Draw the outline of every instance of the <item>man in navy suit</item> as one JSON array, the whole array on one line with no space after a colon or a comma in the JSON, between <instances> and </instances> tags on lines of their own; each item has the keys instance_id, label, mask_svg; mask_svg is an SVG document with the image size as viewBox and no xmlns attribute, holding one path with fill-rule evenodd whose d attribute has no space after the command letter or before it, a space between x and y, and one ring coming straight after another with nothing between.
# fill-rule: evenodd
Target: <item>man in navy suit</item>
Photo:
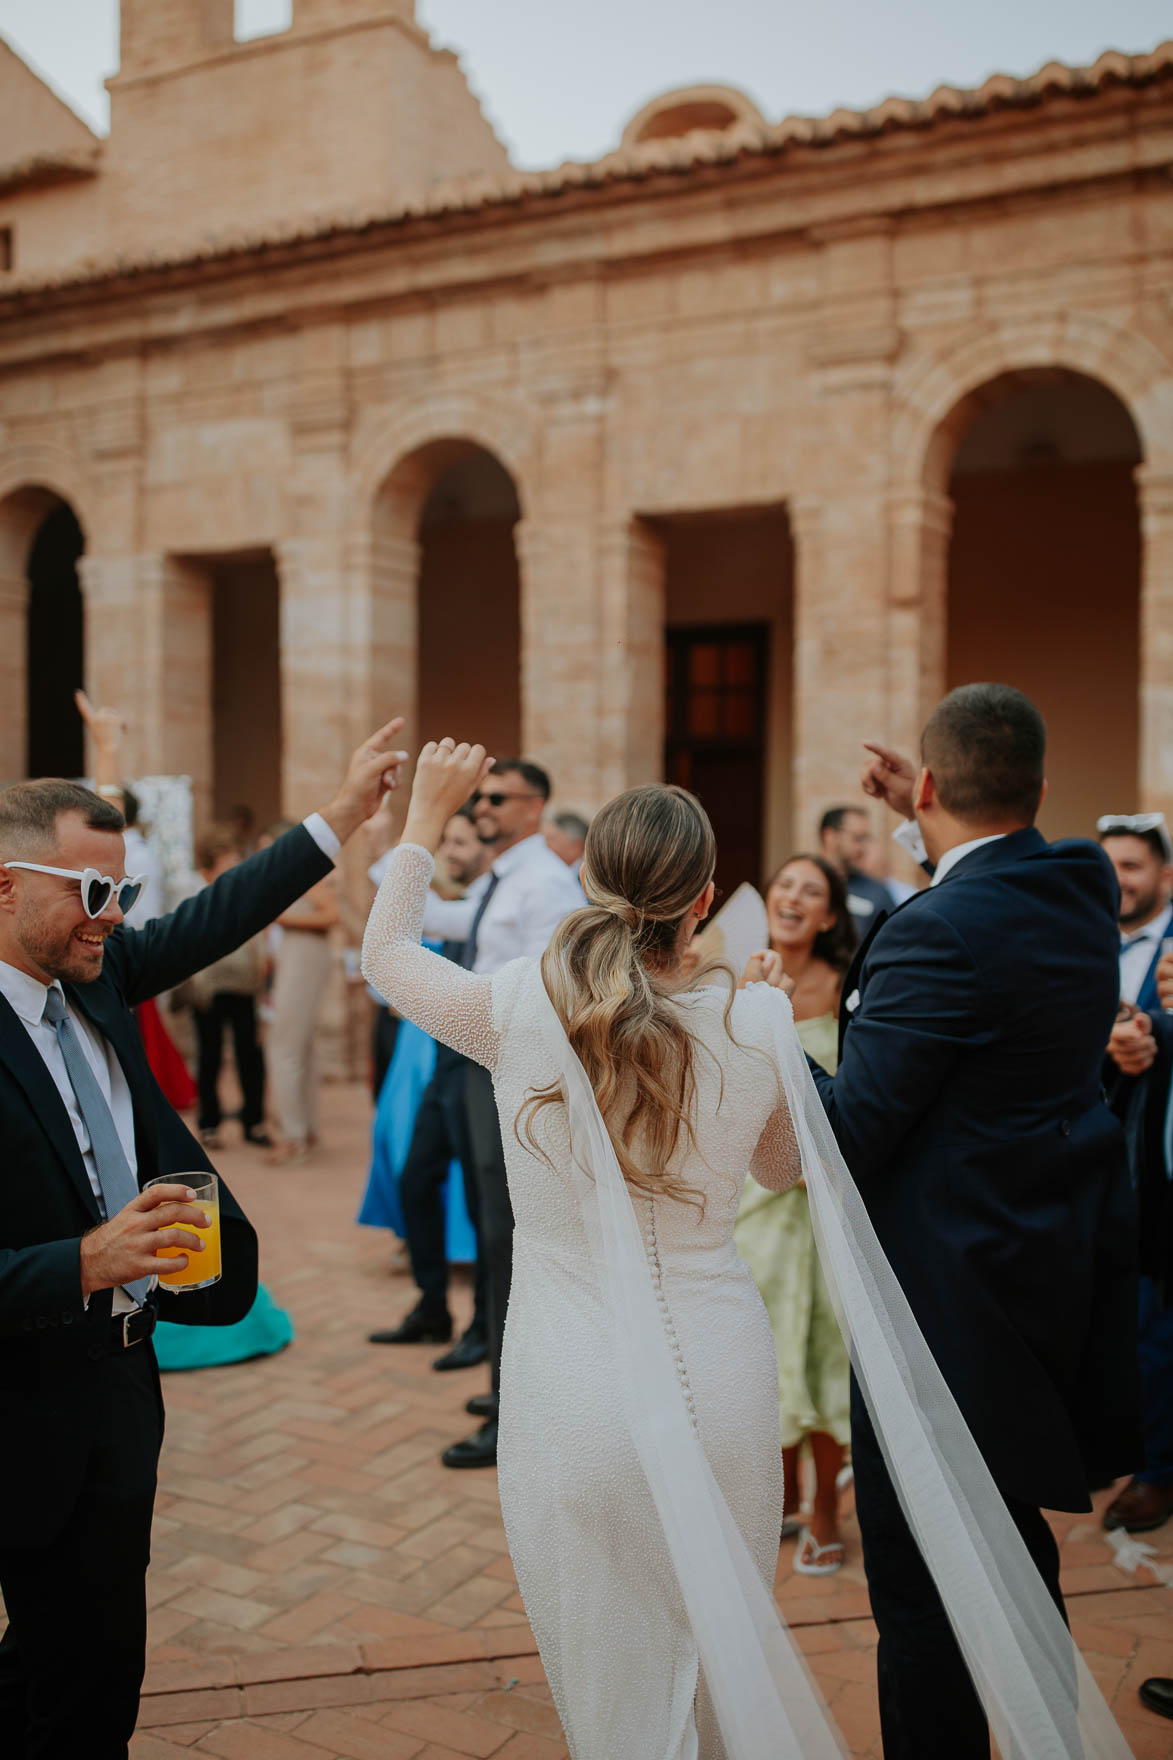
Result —
<instances>
[{"instance_id":1,"label":"man in navy suit","mask_svg":"<svg viewBox=\"0 0 1173 1760\"><path fill-rule=\"evenodd\" d=\"M1108 1048L1111 1061L1107 1082L1111 1106L1125 1126L1132 1175L1139 1202L1141 1268L1139 1326L1140 1369L1143 1395L1145 1440L1144 1464L1103 1513L1104 1526L1142 1533L1161 1526L1173 1510L1173 1307L1169 1306L1170 1167L1169 1106L1173 1061L1173 1018L1162 1010L1157 977L1162 945L1173 932L1173 849L1163 815L1151 813L1101 817L1096 830L1120 882L1120 987L1122 1012L1131 1011L1114 1029Z\"/></svg>"},{"instance_id":2,"label":"man in navy suit","mask_svg":"<svg viewBox=\"0 0 1173 1760\"><path fill-rule=\"evenodd\" d=\"M836 1076L814 1071L830 1122L904 1293L1050 1592L1061 1608L1057 1547L1040 1507L1088 1509L1088 1482L1130 1471L1140 1457L1135 1355L1136 1220L1119 1125L1103 1101L1100 1073L1118 1002L1117 888L1109 861L1091 841L1049 845L1033 825L1044 790L1045 724L1028 699L1005 685L971 685L949 694L924 728L920 768L882 751L865 773L865 790L917 820L934 881L872 929L845 980L841 1059ZM877 1675L886 1760L989 1760L989 1731L958 1648L893 1488L858 1388L853 1389L853 1452L857 1505L873 1611L880 1634Z\"/></svg>"},{"instance_id":3,"label":"man in navy suit","mask_svg":"<svg viewBox=\"0 0 1173 1760\"><path fill-rule=\"evenodd\" d=\"M0 1748L7 1760L124 1760L136 1718L145 1651L145 1579L164 1407L150 1338L162 1300L172 1321L216 1324L243 1319L257 1291L257 1237L225 1187L221 1188L223 1279L203 1292L157 1294L157 1277L188 1262L158 1255L164 1245L199 1251L202 1214L187 1203L186 1177L211 1163L154 1082L133 1017L136 1005L218 960L259 931L330 871L342 842L373 812L401 757L387 748L402 724L396 720L360 748L331 803L175 910L137 930L122 926L137 889L125 872L121 814L97 793L61 780L30 781L0 792L0 1141L0 1586L10 1623L0 1645ZM175 1183L140 1189L163 1175Z\"/></svg>"}]
</instances>

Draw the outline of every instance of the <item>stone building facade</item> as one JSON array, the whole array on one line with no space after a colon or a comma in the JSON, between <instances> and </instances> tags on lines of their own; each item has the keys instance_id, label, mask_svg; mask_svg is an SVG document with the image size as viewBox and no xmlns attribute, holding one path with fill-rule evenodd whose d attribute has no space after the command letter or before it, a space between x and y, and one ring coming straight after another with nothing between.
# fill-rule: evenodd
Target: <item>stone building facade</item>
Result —
<instances>
[{"instance_id":1,"label":"stone building facade","mask_svg":"<svg viewBox=\"0 0 1173 1760\"><path fill-rule=\"evenodd\" d=\"M668 774L697 786L718 821L726 882L755 877L811 837L819 810L852 792L864 736L911 748L927 708L953 682L996 675L1033 692L1052 724L1050 833L1086 832L1097 811L1173 806L1173 46L907 102L772 125L738 92L710 87L668 94L642 111L606 159L531 175L513 171L451 56L428 43L409 0L298 0L288 33L238 44L229 0L125 0L109 139L100 142L10 53L0 66L0 778L83 765L62 697L76 681L132 712L131 769L190 773L203 816L247 799L262 817L318 803L356 739L394 710L407 713L415 739L450 730L547 763L561 804L588 810L627 784Z\"/></svg>"}]
</instances>

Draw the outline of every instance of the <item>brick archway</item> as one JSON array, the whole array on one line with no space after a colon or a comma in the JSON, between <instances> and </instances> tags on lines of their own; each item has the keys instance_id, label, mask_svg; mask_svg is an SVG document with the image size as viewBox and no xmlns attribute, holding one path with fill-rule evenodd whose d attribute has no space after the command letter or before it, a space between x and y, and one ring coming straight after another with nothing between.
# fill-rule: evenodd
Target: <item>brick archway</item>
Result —
<instances>
[{"instance_id":1,"label":"brick archway","mask_svg":"<svg viewBox=\"0 0 1173 1760\"><path fill-rule=\"evenodd\" d=\"M893 387L892 479L895 483L940 494L946 485L951 460L946 440L951 417L984 384L1012 373L1038 367L1066 369L1101 382L1119 398L1137 427L1147 468L1163 475L1173 473L1173 362L1147 338L1093 314L1061 313L1049 318L1002 324L965 337L945 353L912 355L895 373Z\"/></svg>"},{"instance_id":2,"label":"brick archway","mask_svg":"<svg viewBox=\"0 0 1173 1760\"><path fill-rule=\"evenodd\" d=\"M1173 361L1148 337L1093 313L1060 312L1050 317L1001 323L962 337L948 350L913 355L898 368L893 383L892 471L889 566L890 644L894 657L893 676L910 682L892 713L904 742L915 740L924 716L946 686L945 643L952 508L947 486L956 449L986 386L1036 369L1059 370L1093 380L1112 393L1133 420L1144 461L1135 469L1142 541L1140 582L1139 793L1145 805L1173 811Z\"/></svg>"},{"instance_id":3,"label":"brick archway","mask_svg":"<svg viewBox=\"0 0 1173 1760\"><path fill-rule=\"evenodd\" d=\"M77 463L66 450L49 445L13 447L0 462L0 779L10 781L24 775L27 759L29 696L26 650L30 602L29 563L40 532L49 518L63 509L73 516L88 542L93 531L90 521L91 489ZM82 642L80 623L76 631L76 641Z\"/></svg>"},{"instance_id":4,"label":"brick archway","mask_svg":"<svg viewBox=\"0 0 1173 1760\"><path fill-rule=\"evenodd\" d=\"M413 458L426 448L444 440L475 445L496 458L512 477L524 513L530 512L531 496L527 486L534 478L537 415L523 404L478 394L458 392L430 395L364 423L355 444L350 475L354 508L359 524L369 517L375 501L386 489L408 488Z\"/></svg>"}]
</instances>

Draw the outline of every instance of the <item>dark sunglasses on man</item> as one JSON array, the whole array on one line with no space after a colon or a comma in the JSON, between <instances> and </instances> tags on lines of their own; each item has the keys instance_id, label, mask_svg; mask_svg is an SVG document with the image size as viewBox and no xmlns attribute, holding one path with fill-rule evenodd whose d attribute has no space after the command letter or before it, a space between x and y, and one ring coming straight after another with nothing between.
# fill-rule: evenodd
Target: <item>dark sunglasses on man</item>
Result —
<instances>
[{"instance_id":1,"label":"dark sunglasses on man","mask_svg":"<svg viewBox=\"0 0 1173 1760\"><path fill-rule=\"evenodd\" d=\"M87 916L93 919L99 918L109 904L111 897L116 895L119 908L124 915L128 914L137 902L148 877L142 874L117 881L91 867L78 871L19 861L9 861L0 865L13 869L19 869L74 880L79 883L82 904Z\"/></svg>"},{"instance_id":2,"label":"dark sunglasses on man","mask_svg":"<svg viewBox=\"0 0 1173 1760\"><path fill-rule=\"evenodd\" d=\"M470 804L473 809L484 802L494 808L498 808L508 801L539 798L534 791L505 792L499 791L474 792L470 800Z\"/></svg>"}]
</instances>

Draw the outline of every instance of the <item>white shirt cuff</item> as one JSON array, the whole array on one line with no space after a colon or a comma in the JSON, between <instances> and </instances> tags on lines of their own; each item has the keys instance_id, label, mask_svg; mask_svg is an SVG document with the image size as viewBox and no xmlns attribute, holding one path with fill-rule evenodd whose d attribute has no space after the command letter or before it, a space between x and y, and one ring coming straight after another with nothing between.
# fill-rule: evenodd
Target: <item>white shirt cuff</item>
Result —
<instances>
[{"instance_id":1,"label":"white shirt cuff","mask_svg":"<svg viewBox=\"0 0 1173 1760\"><path fill-rule=\"evenodd\" d=\"M313 812L302 823L321 851L333 865L336 865L341 853L341 844L336 834L319 813Z\"/></svg>"},{"instance_id":2,"label":"white shirt cuff","mask_svg":"<svg viewBox=\"0 0 1173 1760\"><path fill-rule=\"evenodd\" d=\"M893 840L905 850L918 865L923 865L927 859L927 851L916 819L904 821L892 834Z\"/></svg>"}]
</instances>

